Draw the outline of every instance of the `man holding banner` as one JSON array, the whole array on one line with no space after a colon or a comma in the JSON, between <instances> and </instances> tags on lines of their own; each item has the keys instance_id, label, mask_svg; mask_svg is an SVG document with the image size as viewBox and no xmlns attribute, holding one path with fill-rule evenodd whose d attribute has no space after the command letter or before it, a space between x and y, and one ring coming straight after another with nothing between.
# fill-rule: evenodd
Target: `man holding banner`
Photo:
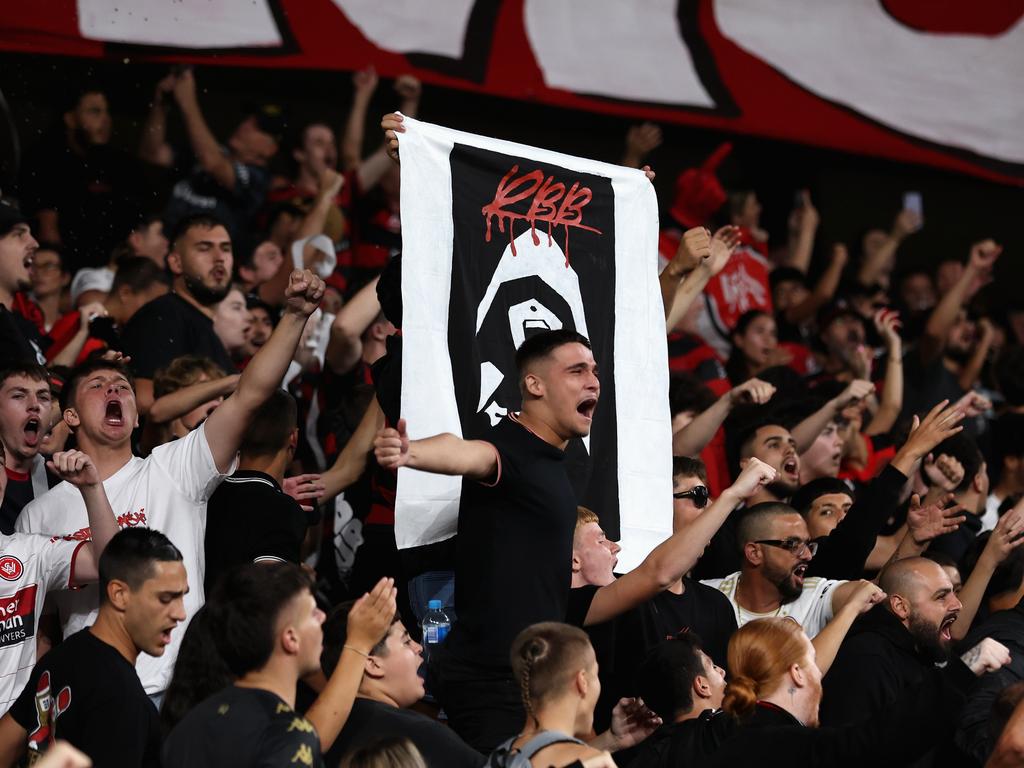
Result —
<instances>
[{"instance_id":1,"label":"man holding banner","mask_svg":"<svg viewBox=\"0 0 1024 768\"><path fill-rule=\"evenodd\" d=\"M402 421L377 435L376 452L381 465L401 469L396 500L396 542L401 549L445 540L456 534L456 623L444 647L436 655L440 698L454 730L484 753L519 730L523 717L519 681L513 680L508 655L513 637L532 622L567 620L573 530L579 502L603 511L602 527L621 539L626 570L638 563L669 533L671 476L664 313L657 277L657 206L650 177L641 172L441 128L391 114L383 123L394 158L401 142L403 198L403 364Z\"/></svg>"}]
</instances>

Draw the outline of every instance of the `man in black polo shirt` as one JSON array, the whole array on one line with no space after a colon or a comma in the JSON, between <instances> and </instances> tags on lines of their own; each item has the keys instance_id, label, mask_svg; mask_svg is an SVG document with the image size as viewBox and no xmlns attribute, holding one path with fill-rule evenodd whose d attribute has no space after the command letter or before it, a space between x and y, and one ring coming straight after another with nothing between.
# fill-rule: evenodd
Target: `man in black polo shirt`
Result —
<instances>
[{"instance_id":1,"label":"man in black polo shirt","mask_svg":"<svg viewBox=\"0 0 1024 768\"><path fill-rule=\"evenodd\" d=\"M490 441L464 440L448 433L410 442L402 419L395 429L381 429L375 442L377 461L386 468L406 467L464 477L456 543L456 599L458 619L439 656L440 696L452 727L474 748L487 753L521 727L524 718L519 687L511 675L509 652L512 640L523 628L541 621L565 621L568 606L576 500L564 464L564 450L570 439L588 435L600 393L597 369L587 338L565 328L527 338L516 354L523 403L521 413L504 418L490 433Z\"/></svg>"},{"instance_id":2,"label":"man in black polo shirt","mask_svg":"<svg viewBox=\"0 0 1024 768\"><path fill-rule=\"evenodd\" d=\"M185 619L184 596L189 584L180 550L161 532L143 527L124 529L114 536L100 557L100 609L95 624L73 635L41 658L22 692L0 724L0 758L5 764L24 753L27 744L41 751L47 749L55 737L65 739L90 756L96 765L159 766L160 726L157 711L144 690L134 667L140 653L162 656L176 626Z\"/></svg>"},{"instance_id":3,"label":"man in black polo shirt","mask_svg":"<svg viewBox=\"0 0 1024 768\"><path fill-rule=\"evenodd\" d=\"M184 354L206 356L227 372L235 371L235 366L213 328L214 308L230 291L233 261L232 242L227 230L220 221L206 214L199 214L182 219L172 238L173 247L167 258L167 265L173 276L173 292L149 302L138 311L127 324L122 335L123 352L132 358L132 366L136 376L136 394L140 413L146 414L153 403L153 379L155 372Z\"/></svg>"},{"instance_id":4,"label":"man in black polo shirt","mask_svg":"<svg viewBox=\"0 0 1024 768\"><path fill-rule=\"evenodd\" d=\"M254 415L241 443L238 470L219 486L208 503L205 549L207 566L205 587L208 595L222 574L245 563L273 560L300 563L305 535L311 522L296 500L284 493L281 488L286 468L293 459L298 438L296 419L297 408L293 396L278 389Z\"/></svg>"}]
</instances>

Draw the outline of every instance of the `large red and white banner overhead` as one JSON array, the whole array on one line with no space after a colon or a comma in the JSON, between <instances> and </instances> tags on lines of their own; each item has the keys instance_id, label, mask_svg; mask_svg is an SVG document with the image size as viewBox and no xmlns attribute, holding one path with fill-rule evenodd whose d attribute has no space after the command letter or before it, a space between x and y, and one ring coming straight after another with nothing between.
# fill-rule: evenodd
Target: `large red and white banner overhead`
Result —
<instances>
[{"instance_id":1,"label":"large red and white banner overhead","mask_svg":"<svg viewBox=\"0 0 1024 768\"><path fill-rule=\"evenodd\" d=\"M41 0L9 4L0 18L0 50L273 68L356 69L371 63L386 77L410 71L429 83L514 98L645 119L703 126L933 165L1015 184L1024 183L1024 0L698 0Z\"/></svg>"}]
</instances>

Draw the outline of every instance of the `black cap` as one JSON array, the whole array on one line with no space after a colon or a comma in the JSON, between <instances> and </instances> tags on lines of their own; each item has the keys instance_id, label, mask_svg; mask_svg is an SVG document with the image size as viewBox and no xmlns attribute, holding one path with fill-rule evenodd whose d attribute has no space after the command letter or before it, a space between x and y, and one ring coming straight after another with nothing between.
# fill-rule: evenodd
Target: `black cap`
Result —
<instances>
[{"instance_id":1,"label":"black cap","mask_svg":"<svg viewBox=\"0 0 1024 768\"><path fill-rule=\"evenodd\" d=\"M274 104L250 104L245 105L246 114L255 118L256 123L260 130L271 136L279 145L282 141L287 127L287 123L281 106Z\"/></svg>"},{"instance_id":2,"label":"black cap","mask_svg":"<svg viewBox=\"0 0 1024 768\"><path fill-rule=\"evenodd\" d=\"M8 200L0 199L0 237L5 237L16 225L27 223L28 219L23 215L18 207Z\"/></svg>"}]
</instances>

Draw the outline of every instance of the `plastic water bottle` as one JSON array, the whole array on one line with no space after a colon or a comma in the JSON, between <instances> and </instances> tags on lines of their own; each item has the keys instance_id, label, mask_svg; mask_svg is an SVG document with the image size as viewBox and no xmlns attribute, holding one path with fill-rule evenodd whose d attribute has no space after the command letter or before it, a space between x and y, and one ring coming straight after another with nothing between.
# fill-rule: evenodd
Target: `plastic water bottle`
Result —
<instances>
[{"instance_id":1,"label":"plastic water bottle","mask_svg":"<svg viewBox=\"0 0 1024 768\"><path fill-rule=\"evenodd\" d=\"M442 601L435 599L428 601L428 611L423 617L421 625L424 650L428 658L432 649L443 643L451 627L451 621L443 609Z\"/></svg>"}]
</instances>

